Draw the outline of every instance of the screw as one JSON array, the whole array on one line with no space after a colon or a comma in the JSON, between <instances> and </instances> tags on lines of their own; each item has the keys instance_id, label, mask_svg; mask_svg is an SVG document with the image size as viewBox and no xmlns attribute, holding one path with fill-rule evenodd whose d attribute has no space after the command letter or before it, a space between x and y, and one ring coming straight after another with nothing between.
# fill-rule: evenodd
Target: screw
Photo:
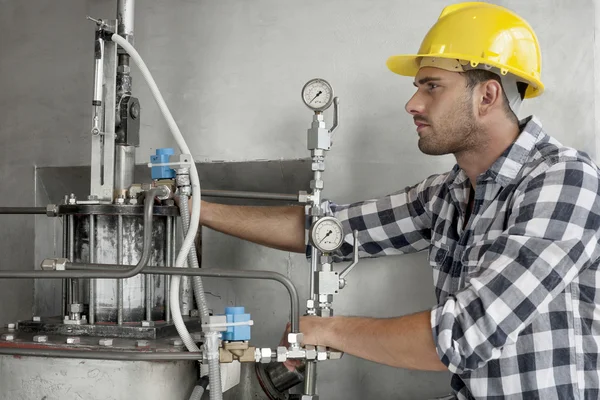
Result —
<instances>
[{"instance_id":1,"label":"screw","mask_svg":"<svg viewBox=\"0 0 600 400\"><path fill-rule=\"evenodd\" d=\"M100 339L99 344L101 346L109 347L113 345L113 339L105 338L104 339Z\"/></svg>"},{"instance_id":2,"label":"screw","mask_svg":"<svg viewBox=\"0 0 600 400\"><path fill-rule=\"evenodd\" d=\"M33 341L39 343L46 343L48 341L48 337L45 335L37 335L33 337Z\"/></svg>"},{"instance_id":3,"label":"screw","mask_svg":"<svg viewBox=\"0 0 600 400\"><path fill-rule=\"evenodd\" d=\"M15 337L15 335L13 334L3 334L1 337L2 340L9 341L14 341Z\"/></svg>"},{"instance_id":4,"label":"screw","mask_svg":"<svg viewBox=\"0 0 600 400\"><path fill-rule=\"evenodd\" d=\"M136 342L136 346L139 347L148 347L149 345L149 341L147 340L139 340Z\"/></svg>"},{"instance_id":5,"label":"screw","mask_svg":"<svg viewBox=\"0 0 600 400\"><path fill-rule=\"evenodd\" d=\"M35 322L41 322L41 317L39 316L33 316L32 321Z\"/></svg>"},{"instance_id":6,"label":"screw","mask_svg":"<svg viewBox=\"0 0 600 400\"><path fill-rule=\"evenodd\" d=\"M80 338L78 337L69 337L66 339L66 343L69 344L80 344Z\"/></svg>"}]
</instances>

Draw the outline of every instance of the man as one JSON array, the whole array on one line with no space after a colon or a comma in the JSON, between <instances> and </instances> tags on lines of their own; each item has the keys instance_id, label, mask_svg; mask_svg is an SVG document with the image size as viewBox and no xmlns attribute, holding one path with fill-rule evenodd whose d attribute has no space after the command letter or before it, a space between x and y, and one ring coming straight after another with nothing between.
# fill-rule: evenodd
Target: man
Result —
<instances>
[{"instance_id":1,"label":"man","mask_svg":"<svg viewBox=\"0 0 600 400\"><path fill-rule=\"evenodd\" d=\"M451 171L428 178L418 184L380 199L342 206L327 202L322 206L342 221L347 238L338 255L340 259L352 254L352 230L359 230L360 256L372 257L428 250L438 304L433 309L406 316L386 319L342 317L325 318L304 317L300 323L306 344L325 345L368 360L404 368L453 372L452 386L459 399L571 399L600 399L598 365L600 338L599 280L600 182L598 169L587 155L563 146L542 131L540 122L533 116L519 122L515 116L522 99L540 95L544 90L540 77L541 56L537 39L529 24L507 9L486 3L464 3L447 7L425 38L418 55L390 57L388 67L395 73L414 77L416 92L405 106L417 125L420 151L433 155L453 153L458 164ZM203 203L201 222L207 227L264 245L288 251L305 252L305 213L302 207L240 207Z\"/></svg>"}]
</instances>

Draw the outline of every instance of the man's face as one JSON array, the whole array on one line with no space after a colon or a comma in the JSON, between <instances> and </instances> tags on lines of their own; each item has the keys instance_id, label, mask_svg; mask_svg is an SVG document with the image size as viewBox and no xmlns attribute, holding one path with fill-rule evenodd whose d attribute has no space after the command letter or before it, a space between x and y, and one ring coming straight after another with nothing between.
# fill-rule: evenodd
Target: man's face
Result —
<instances>
[{"instance_id":1,"label":"man's face","mask_svg":"<svg viewBox=\"0 0 600 400\"><path fill-rule=\"evenodd\" d=\"M455 154L469 149L477 144L477 137L482 131L475 117L472 90L466 86L466 78L458 73L431 67L424 67L419 70L414 83L417 88L416 92L406 105L406 111L413 116L419 137L418 146L423 153L431 155Z\"/></svg>"}]
</instances>

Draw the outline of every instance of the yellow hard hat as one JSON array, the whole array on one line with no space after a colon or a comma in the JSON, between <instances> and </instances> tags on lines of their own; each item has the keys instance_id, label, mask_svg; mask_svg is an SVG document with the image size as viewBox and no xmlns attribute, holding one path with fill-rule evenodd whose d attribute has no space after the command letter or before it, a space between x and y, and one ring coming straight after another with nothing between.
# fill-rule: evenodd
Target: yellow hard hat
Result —
<instances>
[{"instance_id":1,"label":"yellow hard hat","mask_svg":"<svg viewBox=\"0 0 600 400\"><path fill-rule=\"evenodd\" d=\"M484 67L496 67L503 76L510 73L518 80L529 84L524 98L532 98L540 95L545 90L540 78L541 70L541 54L538 40L531 26L523 19L508 9L493 4L478 2L466 2L445 7L435 25L426 34L417 55L398 55L390 57L387 61L388 68L395 73L406 76L415 76L419 70L423 57L432 57L459 60L471 68Z\"/></svg>"}]
</instances>

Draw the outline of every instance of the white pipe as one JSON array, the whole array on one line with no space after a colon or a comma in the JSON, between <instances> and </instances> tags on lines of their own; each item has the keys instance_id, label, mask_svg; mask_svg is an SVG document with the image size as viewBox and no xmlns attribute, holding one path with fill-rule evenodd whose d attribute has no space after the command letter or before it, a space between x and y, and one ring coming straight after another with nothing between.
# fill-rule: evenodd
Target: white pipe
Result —
<instances>
[{"instance_id":1,"label":"white pipe","mask_svg":"<svg viewBox=\"0 0 600 400\"><path fill-rule=\"evenodd\" d=\"M182 154L190 155L190 174L192 190L192 209L189 229L186 235L176 260L175 267L183 268L199 227L199 220L201 208L201 190L199 176L190 150L164 100L150 72L138 52L124 38L114 33L110 39L123 48L131 57L140 70L148 85L163 115ZM183 321L179 304L179 288L181 277L175 274L171 280L170 304L173 321L182 340L190 352L196 352L200 350L189 333ZM220 384L211 386L211 400L222 399L222 394ZM219 376L220 370L213 371L215 363L209 361L209 376L214 377ZM207 344L211 346L218 345L218 340L212 340L212 334L207 339ZM210 354L214 353L214 349L207 349ZM216 364L219 367L218 360Z\"/></svg>"}]
</instances>

